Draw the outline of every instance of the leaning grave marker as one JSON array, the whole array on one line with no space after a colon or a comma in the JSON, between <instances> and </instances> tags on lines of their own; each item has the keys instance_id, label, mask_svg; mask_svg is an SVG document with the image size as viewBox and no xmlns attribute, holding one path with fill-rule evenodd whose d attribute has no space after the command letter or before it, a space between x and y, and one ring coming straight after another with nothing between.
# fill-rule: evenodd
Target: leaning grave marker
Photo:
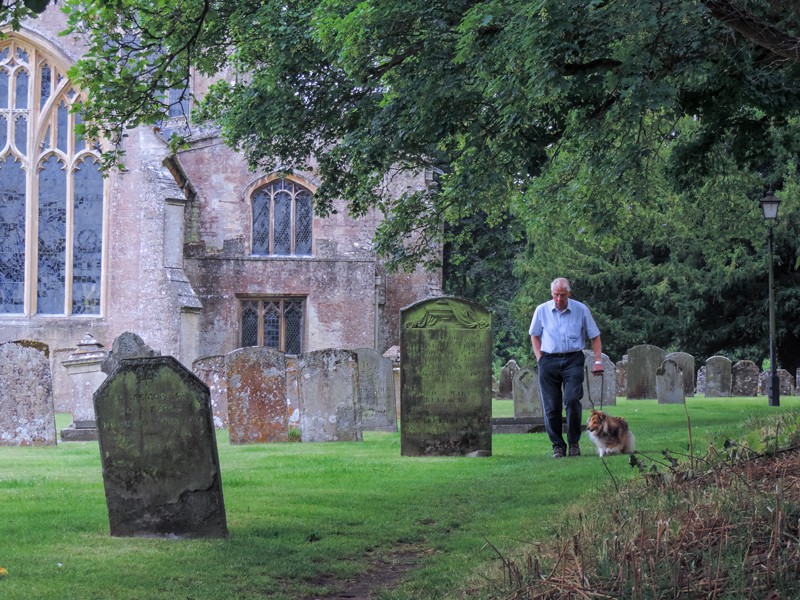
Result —
<instances>
[{"instance_id":1,"label":"leaning grave marker","mask_svg":"<svg viewBox=\"0 0 800 600\"><path fill-rule=\"evenodd\" d=\"M220 469L208 387L198 378L171 356L122 360L94 395L103 477L111 535L122 537L148 537L171 536L193 538L228 536L221 482Z\"/></svg>"},{"instance_id":2,"label":"leaning grave marker","mask_svg":"<svg viewBox=\"0 0 800 600\"><path fill-rule=\"evenodd\" d=\"M491 409L491 318L487 310L472 302L451 297L441 297L422 301L401 310L401 456L411 456L491 455L492 446Z\"/></svg>"}]
</instances>

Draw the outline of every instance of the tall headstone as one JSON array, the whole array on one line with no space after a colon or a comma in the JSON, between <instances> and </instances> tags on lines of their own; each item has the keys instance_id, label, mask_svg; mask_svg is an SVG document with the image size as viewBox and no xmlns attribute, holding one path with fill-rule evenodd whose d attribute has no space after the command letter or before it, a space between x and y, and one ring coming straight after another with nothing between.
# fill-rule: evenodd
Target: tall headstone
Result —
<instances>
[{"instance_id":1,"label":"tall headstone","mask_svg":"<svg viewBox=\"0 0 800 600\"><path fill-rule=\"evenodd\" d=\"M358 361L356 352L350 350L326 349L301 354L298 360L298 376L300 395L300 433L303 442L362 441L362 428L360 406L358 396Z\"/></svg>"},{"instance_id":2,"label":"tall headstone","mask_svg":"<svg viewBox=\"0 0 800 600\"><path fill-rule=\"evenodd\" d=\"M517 373L513 381L513 389L512 393L514 405L514 415L516 418L527 417L534 417L543 418L543 411L538 380L538 368L533 366L524 366Z\"/></svg>"},{"instance_id":3,"label":"tall headstone","mask_svg":"<svg viewBox=\"0 0 800 600\"><path fill-rule=\"evenodd\" d=\"M727 358L719 355L710 357L706 361L706 372L705 397L730 397L731 393L732 371L732 362Z\"/></svg>"},{"instance_id":4,"label":"tall headstone","mask_svg":"<svg viewBox=\"0 0 800 600\"><path fill-rule=\"evenodd\" d=\"M699 368L697 372L697 376L696 393L705 395L706 385L706 366L704 365Z\"/></svg>"},{"instance_id":5,"label":"tall headstone","mask_svg":"<svg viewBox=\"0 0 800 600\"><path fill-rule=\"evenodd\" d=\"M290 432L295 431L299 438L300 424L300 393L299 370L299 358L296 356L286 356L286 384L287 410L289 421Z\"/></svg>"},{"instance_id":6,"label":"tall headstone","mask_svg":"<svg viewBox=\"0 0 800 600\"><path fill-rule=\"evenodd\" d=\"M94 393L108 376L101 369L103 362L108 358L108 352L103 350L103 346L88 332L77 344L77 349L66 358L62 363L70 376L73 400L72 405L72 413L73 421L70 426L61 430L60 434L63 441L92 441L97 440L97 432L94 412L93 399Z\"/></svg>"},{"instance_id":7,"label":"tall headstone","mask_svg":"<svg viewBox=\"0 0 800 600\"><path fill-rule=\"evenodd\" d=\"M665 359L661 366L657 369L656 376L657 399L659 404L681 404L685 402L685 388L683 383L684 373L676 361L669 359Z\"/></svg>"},{"instance_id":8,"label":"tall headstone","mask_svg":"<svg viewBox=\"0 0 800 600\"><path fill-rule=\"evenodd\" d=\"M753 361L747 360L741 360L732 365L732 372L731 395L735 397L755 397L758 393L759 381L759 371L758 367Z\"/></svg>"},{"instance_id":9,"label":"tall headstone","mask_svg":"<svg viewBox=\"0 0 800 600\"><path fill-rule=\"evenodd\" d=\"M466 455L489 456L492 448L491 401L492 358L491 317L487 310L472 302L452 297L439 297L418 302L401 310L401 456L443 456Z\"/></svg>"},{"instance_id":10,"label":"tall headstone","mask_svg":"<svg viewBox=\"0 0 800 600\"><path fill-rule=\"evenodd\" d=\"M670 360L674 361L682 372L682 376L684 389L684 398L694 396L695 392L695 360L693 355L683 352L672 352L665 355L665 360Z\"/></svg>"},{"instance_id":11,"label":"tall headstone","mask_svg":"<svg viewBox=\"0 0 800 600\"><path fill-rule=\"evenodd\" d=\"M229 422L229 437L231 444L287 442L289 433L286 393L286 368L284 354L277 350L265 347L244 347L233 351L225 355L225 379L227 383L228 416Z\"/></svg>"},{"instance_id":12,"label":"tall headstone","mask_svg":"<svg viewBox=\"0 0 800 600\"><path fill-rule=\"evenodd\" d=\"M794 382L793 379L788 371L784 369L777 369L776 373L778 377L779 387L779 394L782 396L787 396L795 394ZM768 369L760 375L762 393L769 396L771 388L771 373Z\"/></svg>"},{"instance_id":13,"label":"tall headstone","mask_svg":"<svg viewBox=\"0 0 800 600\"><path fill-rule=\"evenodd\" d=\"M583 408L601 410L605 407L616 405L617 387L616 366L606 354L600 354L603 362L603 373L598 375L592 373L594 365L594 355L592 351L584 350L584 376L582 404Z\"/></svg>"},{"instance_id":14,"label":"tall headstone","mask_svg":"<svg viewBox=\"0 0 800 600\"><path fill-rule=\"evenodd\" d=\"M652 345L645 344L631 347L627 353L628 357L627 380L627 399L657 399L657 395L655 382L656 372L665 359L665 353L662 349Z\"/></svg>"},{"instance_id":15,"label":"tall headstone","mask_svg":"<svg viewBox=\"0 0 800 600\"><path fill-rule=\"evenodd\" d=\"M518 364L514 359L510 359L502 368L500 374L500 379L498 387L497 396L498 399L508 399L512 398L513 386L513 382L515 375L519 372L520 368Z\"/></svg>"},{"instance_id":16,"label":"tall headstone","mask_svg":"<svg viewBox=\"0 0 800 600\"><path fill-rule=\"evenodd\" d=\"M196 375L210 388L210 399L215 427L219 429L228 428L227 387L227 383L225 379L225 355L213 355L198 358L192 362L192 372Z\"/></svg>"},{"instance_id":17,"label":"tall headstone","mask_svg":"<svg viewBox=\"0 0 800 600\"><path fill-rule=\"evenodd\" d=\"M372 431L397 432L396 404L392 362L371 348L360 348L356 350L358 365L358 387L361 416L362 430Z\"/></svg>"},{"instance_id":18,"label":"tall headstone","mask_svg":"<svg viewBox=\"0 0 800 600\"><path fill-rule=\"evenodd\" d=\"M94 398L105 492L112 536L131 537L224 537L228 536L215 434L207 386L171 356L145 358L123 359L96 392Z\"/></svg>"},{"instance_id":19,"label":"tall headstone","mask_svg":"<svg viewBox=\"0 0 800 600\"><path fill-rule=\"evenodd\" d=\"M50 363L48 357L39 347L21 342L9 342L0 344L0 446L43 446L56 445L55 412L53 399Z\"/></svg>"}]
</instances>

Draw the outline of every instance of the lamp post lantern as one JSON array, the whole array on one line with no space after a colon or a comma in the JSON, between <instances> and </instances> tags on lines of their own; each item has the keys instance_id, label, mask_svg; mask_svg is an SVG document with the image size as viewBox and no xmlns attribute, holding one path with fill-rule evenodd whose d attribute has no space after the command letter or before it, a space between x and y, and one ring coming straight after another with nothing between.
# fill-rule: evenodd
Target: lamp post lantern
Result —
<instances>
[{"instance_id":1,"label":"lamp post lantern","mask_svg":"<svg viewBox=\"0 0 800 600\"><path fill-rule=\"evenodd\" d=\"M768 224L768 267L769 277L768 281L769 289L769 335L770 381L768 396L768 406L780 406L780 387L777 372L777 366L775 336L775 294L773 264L774 247L773 242L773 228L777 218L780 200L769 190L766 195L761 201L761 206L764 217Z\"/></svg>"}]
</instances>

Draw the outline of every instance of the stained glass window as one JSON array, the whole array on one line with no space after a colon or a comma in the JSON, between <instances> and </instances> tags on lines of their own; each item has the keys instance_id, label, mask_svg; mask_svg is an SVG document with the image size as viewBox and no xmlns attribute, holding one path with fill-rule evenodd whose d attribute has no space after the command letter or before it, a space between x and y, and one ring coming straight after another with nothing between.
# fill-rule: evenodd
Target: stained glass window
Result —
<instances>
[{"instance_id":1,"label":"stained glass window","mask_svg":"<svg viewBox=\"0 0 800 600\"><path fill-rule=\"evenodd\" d=\"M299 298L267 298L241 300L241 346L262 346L276 349L289 354L301 354L303 347L304 323L304 300Z\"/></svg>"},{"instance_id":2,"label":"stained glass window","mask_svg":"<svg viewBox=\"0 0 800 600\"><path fill-rule=\"evenodd\" d=\"M252 251L254 255L301 256L308 256L312 254L313 240L313 204L311 192L299 184L289 179L276 179L257 189L251 197L253 216Z\"/></svg>"},{"instance_id":3,"label":"stained glass window","mask_svg":"<svg viewBox=\"0 0 800 600\"><path fill-rule=\"evenodd\" d=\"M104 194L104 183L100 168L96 142L89 144L75 133L81 116L72 110L81 99L66 77L67 64L50 55L18 33L12 32L0 41L0 314L97 315L101 314ZM32 222L26 222L27 215L32 215Z\"/></svg>"}]
</instances>

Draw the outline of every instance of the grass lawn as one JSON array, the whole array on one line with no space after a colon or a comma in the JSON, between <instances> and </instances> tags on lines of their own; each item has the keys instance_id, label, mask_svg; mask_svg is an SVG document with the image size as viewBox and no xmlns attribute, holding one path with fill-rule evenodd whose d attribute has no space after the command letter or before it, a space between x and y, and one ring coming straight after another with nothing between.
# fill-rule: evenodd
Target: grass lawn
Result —
<instances>
[{"instance_id":1,"label":"grass lawn","mask_svg":"<svg viewBox=\"0 0 800 600\"><path fill-rule=\"evenodd\" d=\"M399 434L365 433L362 443L275 444L230 446L225 430L219 432L218 442L230 538L225 540L190 540L110 538L97 442L71 442L48 448L0 447L0 566L9 573L0 577L0 597L7 600L52 599L296 599L317 597L376 567L415 561L397 588L379 597L396 600L477 597L478 573L501 575L496 551L514 553L558 531L561 516L596 501L597 493L611 494L610 473L619 481L635 476L625 457L611 457L606 468L584 436L582 457L557 461L550 458L550 445L544 434L494 435L492 458L401 458ZM800 398L783 397L779 408L768 406L766 397L710 399L700 397L687 400L695 448L706 449L710 435L740 435L749 418L799 409ZM607 411L627 418L643 455L658 456L663 449L684 452L688 443L686 411L682 405L659 405L654 401L621 401ZM494 400L495 417L513 416L513 403ZM59 429L69 423L69 416L59 415Z\"/></svg>"}]
</instances>

